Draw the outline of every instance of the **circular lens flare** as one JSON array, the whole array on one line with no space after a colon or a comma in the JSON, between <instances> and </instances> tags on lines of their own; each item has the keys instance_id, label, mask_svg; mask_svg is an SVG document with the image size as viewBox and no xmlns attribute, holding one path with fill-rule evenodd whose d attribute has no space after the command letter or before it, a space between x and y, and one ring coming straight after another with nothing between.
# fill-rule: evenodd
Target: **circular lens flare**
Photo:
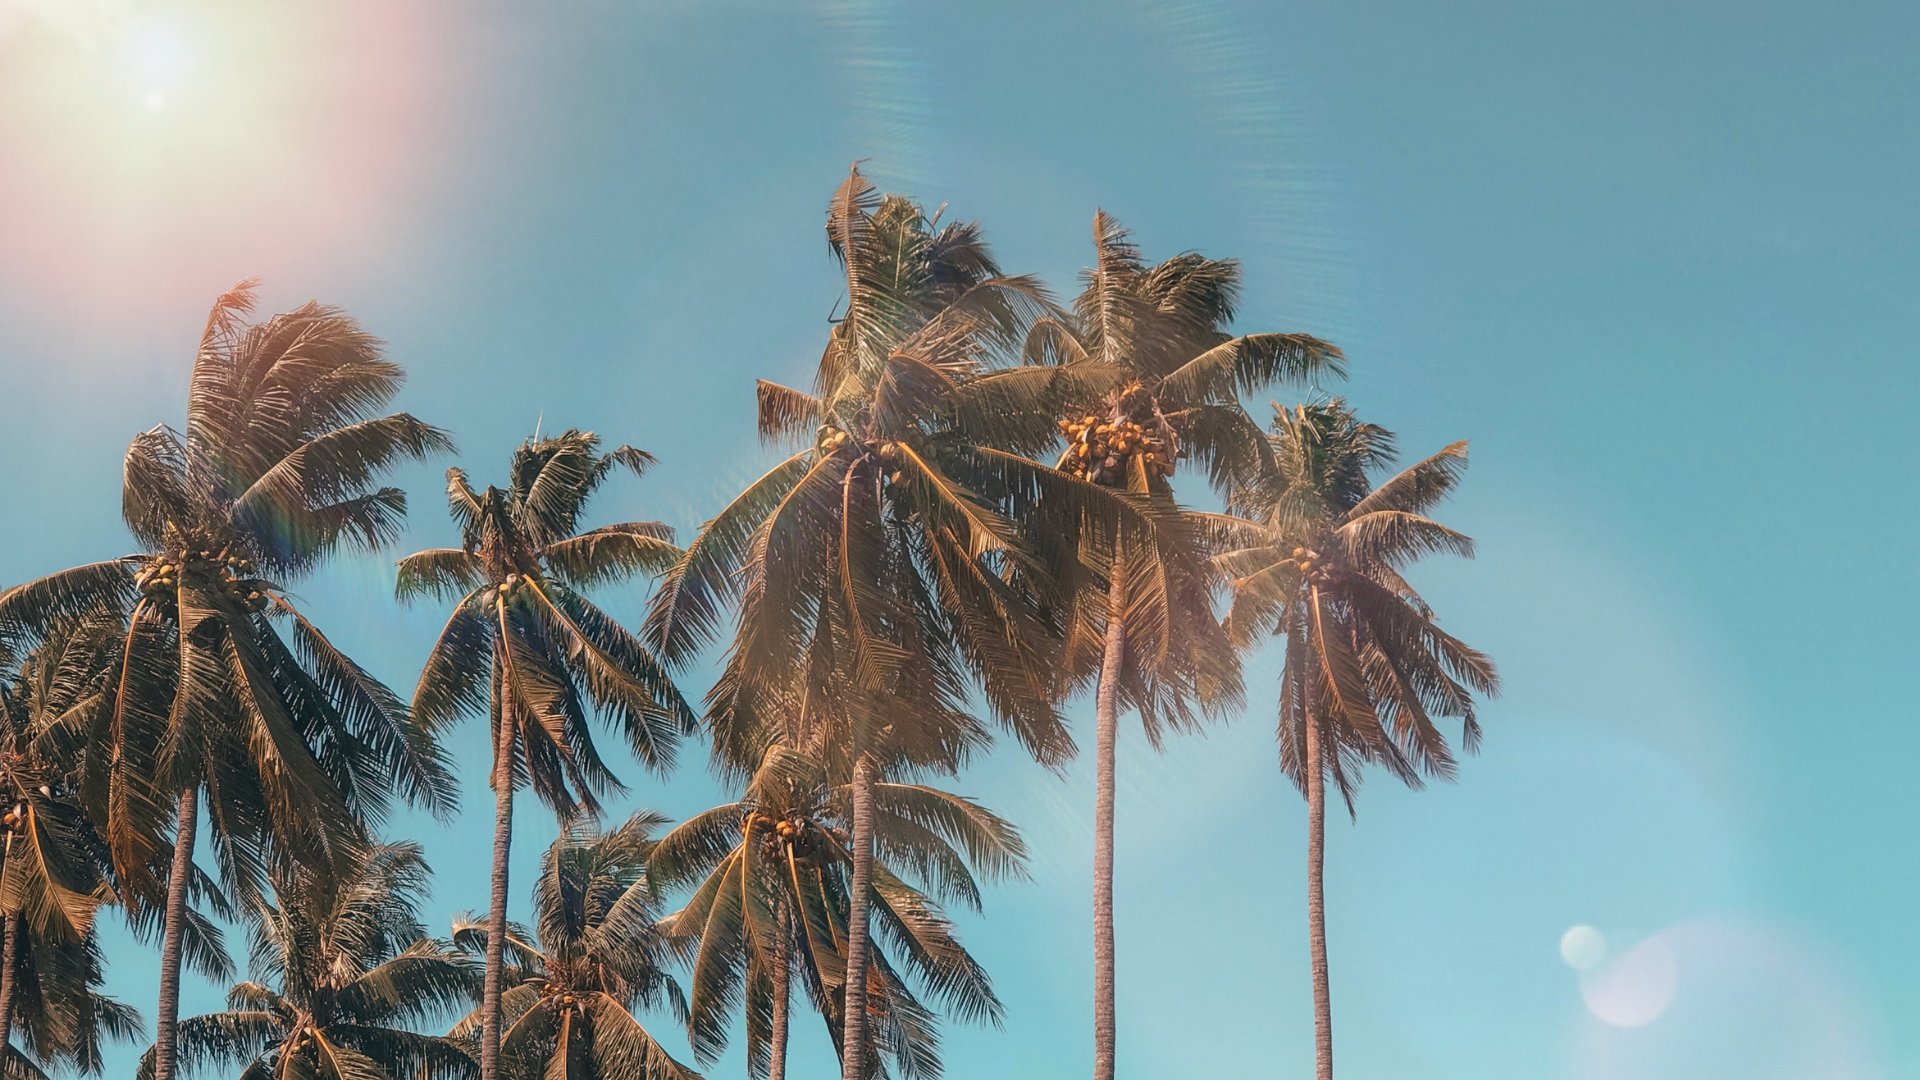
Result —
<instances>
[{"instance_id":1,"label":"circular lens flare","mask_svg":"<svg viewBox=\"0 0 1920 1080\"><path fill-rule=\"evenodd\" d=\"M1672 951L1661 937L1656 936L1641 942L1608 964L1582 976L1580 987L1582 999L1591 1013L1603 1022L1616 1027L1633 1028L1644 1026L1659 1018L1672 1002L1679 983L1679 969Z\"/></svg>"},{"instance_id":2,"label":"circular lens flare","mask_svg":"<svg viewBox=\"0 0 1920 1080\"><path fill-rule=\"evenodd\" d=\"M1581 924L1569 928L1560 938L1559 949L1563 962L1576 971L1589 972L1598 967L1606 959L1607 945L1604 935L1593 926Z\"/></svg>"},{"instance_id":3,"label":"circular lens flare","mask_svg":"<svg viewBox=\"0 0 1920 1080\"><path fill-rule=\"evenodd\" d=\"M1592 1018L1582 1031L1571 1076L1583 1080L1698 1080L1703 1077L1738 1077L1742 1080L1872 1080L1883 1075L1858 986L1819 946L1786 927L1754 919L1719 917L1692 920L1664 929L1580 980L1582 997Z\"/></svg>"}]
</instances>

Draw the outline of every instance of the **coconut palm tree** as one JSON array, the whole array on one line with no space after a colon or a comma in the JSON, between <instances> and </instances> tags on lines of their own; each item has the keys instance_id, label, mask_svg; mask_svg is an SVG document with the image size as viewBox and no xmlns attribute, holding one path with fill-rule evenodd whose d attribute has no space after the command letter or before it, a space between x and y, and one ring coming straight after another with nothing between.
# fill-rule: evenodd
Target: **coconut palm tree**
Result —
<instances>
[{"instance_id":1,"label":"coconut palm tree","mask_svg":"<svg viewBox=\"0 0 1920 1080\"><path fill-rule=\"evenodd\" d=\"M760 430L768 439L812 439L754 483L703 527L656 597L648 628L669 661L683 662L714 638L726 601L739 599L738 628L708 705L721 758L752 763L772 740L837 748L848 761L850 869L843 1078L859 1080L865 1067L869 900L873 889L873 790L882 761L871 748L920 740L930 761L953 734L973 730L967 694L977 685L993 717L1043 763L1058 767L1074 749L1056 708L1056 627L1035 599L1044 585L1023 530L1042 493L1060 521L1087 515L1114 527L1124 504L1021 453L1051 431L1067 376L1037 369L1010 372L1031 319L1047 305L1032 280L1002 275L973 225L938 225L906 198L880 196L856 168L834 196L827 218L829 242L845 273L847 309L830 334L811 393L765 382L759 385Z\"/></svg>"},{"instance_id":2,"label":"coconut palm tree","mask_svg":"<svg viewBox=\"0 0 1920 1080\"><path fill-rule=\"evenodd\" d=\"M416 844L373 844L356 849L343 867L296 867L277 878L274 901L261 901L253 913L252 980L230 989L227 1010L181 1021L179 1057L186 1072L239 1069L242 1080L295 1077L317 1080L465 1080L477 1074L477 1065L459 1041L412 1030L471 1007L479 992L478 967L449 944L427 939L417 909L429 890L429 870ZM141 1066L141 1077L151 1076L154 1055L150 1051Z\"/></svg>"},{"instance_id":3,"label":"coconut palm tree","mask_svg":"<svg viewBox=\"0 0 1920 1080\"><path fill-rule=\"evenodd\" d=\"M156 898L163 912L156 1077L171 1080L179 985L203 792L213 845L230 890L253 896L276 860L326 861L359 840L362 821L377 820L395 793L444 813L455 797L439 751L398 699L336 646L300 612L282 586L342 549L372 549L393 538L404 520L405 493L376 483L390 464L448 448L446 436L409 415L371 416L397 393L403 373L350 317L314 303L248 326L254 287L247 282L218 299L209 317L192 368L185 433L158 426L135 438L125 459L122 510L139 552L50 575L0 594L0 634L19 648L63 617L103 609L122 618L110 709L103 710L88 742L108 751L89 755L79 783L84 804L98 808L121 894L143 905Z\"/></svg>"},{"instance_id":4,"label":"coconut palm tree","mask_svg":"<svg viewBox=\"0 0 1920 1080\"><path fill-rule=\"evenodd\" d=\"M1375 485L1371 476L1396 458L1392 434L1360 419L1338 398L1326 404L1276 409L1269 444L1275 467L1265 477L1235 493L1233 508L1243 516L1213 519L1214 532L1230 547L1214 560L1231 579L1232 601L1225 625L1231 638L1244 647L1268 632L1286 637L1279 722L1282 769L1305 791L1309 815L1309 920L1316 1028L1316 1076L1332 1077L1332 1041L1323 898L1325 782L1332 780L1351 810L1360 767L1377 763L1413 787L1429 776L1452 779L1456 761L1436 719L1460 719L1463 747L1472 752L1480 739L1473 695L1497 693L1498 679L1492 660L1441 630L1431 609L1401 575L1410 563L1428 554L1472 555L1472 540L1426 515L1456 487L1466 465L1466 443L1456 443Z\"/></svg>"},{"instance_id":5,"label":"coconut palm tree","mask_svg":"<svg viewBox=\"0 0 1920 1080\"><path fill-rule=\"evenodd\" d=\"M511 925L497 945L488 925L469 921L456 925L455 941L472 953L505 952L508 984L503 994L506 1019L500 1054L501 1075L516 1080L602 1080L617 1077L635 1080L698 1080L698 1074L670 1056L634 1017L634 1008L668 1006L682 1023L688 1014L683 992L665 969L672 952L656 925L657 897L645 873L654 833L665 820L644 810L614 829L602 831L582 819L571 822L544 855L534 892L534 931ZM457 1025L452 1035L472 1039L481 1029L477 1012Z\"/></svg>"},{"instance_id":6,"label":"coconut palm tree","mask_svg":"<svg viewBox=\"0 0 1920 1080\"><path fill-rule=\"evenodd\" d=\"M571 429L554 437L529 439L512 456L508 486L476 492L461 469L448 470L449 506L463 546L419 552L400 562L397 589L402 600L427 595L456 601L416 686L413 713L430 729L439 730L474 712L487 714L494 751L492 775L496 814L480 1056L483 1080L498 1077L513 791L524 783L563 820L599 814L601 796L621 787L594 745L588 715L590 706L611 719L641 763L660 772L672 768L678 740L695 728L698 719L650 648L586 598L585 589L673 566L680 554L668 527L656 522L628 522L579 531L579 521L591 497L616 467L641 475L654 459L626 445L601 454L597 435Z\"/></svg>"},{"instance_id":7,"label":"coconut palm tree","mask_svg":"<svg viewBox=\"0 0 1920 1080\"><path fill-rule=\"evenodd\" d=\"M86 1076L100 1076L104 1070L104 1051L108 1042L136 1042L144 1038L144 1026L137 1011L105 994L105 960L97 932L91 931L77 939L36 933L27 925L20 926L11 963L16 990L10 1004L11 1034L19 1046L7 1045L0 1075L45 1080L45 1070L64 1070Z\"/></svg>"},{"instance_id":8,"label":"coconut palm tree","mask_svg":"<svg viewBox=\"0 0 1920 1080\"><path fill-rule=\"evenodd\" d=\"M16 952L28 933L76 941L90 932L97 907L111 900L108 859L70 791L72 764L59 758L55 731L66 713L96 708L105 700L106 654L116 637L110 620L98 618L58 627L39 648L30 653L9 685L0 686L0 800L4 800L4 848L0 860L0 918L4 919L4 955L0 957L0 1046L10 1032Z\"/></svg>"},{"instance_id":9,"label":"coconut palm tree","mask_svg":"<svg viewBox=\"0 0 1920 1080\"><path fill-rule=\"evenodd\" d=\"M1115 1069L1113 878L1117 715L1129 706L1138 712L1150 743L1158 748L1166 731L1195 727L1194 704L1215 715L1236 709L1242 698L1237 662L1212 613L1203 553L1173 503L1172 478L1181 459L1195 460L1220 492L1253 478L1268 455L1258 426L1244 411L1238 395L1272 385L1344 373L1338 348L1303 333L1230 334L1239 291L1239 264L1188 253L1148 265L1118 223L1101 211L1094 218L1095 265L1086 271L1071 313L1039 319L1027 339L1027 360L1076 374L1069 414L1057 422L1069 443L1058 464L1066 472L1158 505L1152 542L1115 545L1102 529L1063 534L1078 547L1056 560L1057 578L1075 599L1067 640L1067 670L1077 679L1094 681L1096 712L1096 783L1094 903L1095 977L1095 1080L1112 1080Z\"/></svg>"},{"instance_id":10,"label":"coconut palm tree","mask_svg":"<svg viewBox=\"0 0 1920 1080\"><path fill-rule=\"evenodd\" d=\"M0 687L0 797L5 800L3 861L0 866L0 1049L11 1075L36 1075L39 1068L63 1064L89 1076L101 1071L101 1044L109 1038L139 1038L140 1022L132 1010L100 994L104 968L93 926L98 907L112 900L109 857L72 791L74 746L64 737L70 724L85 725L87 712L105 707L108 666L104 657L118 638L112 619L64 619L22 663L15 679ZM24 1037L26 1056L11 1045L16 1023Z\"/></svg>"},{"instance_id":11,"label":"coconut palm tree","mask_svg":"<svg viewBox=\"0 0 1920 1080\"><path fill-rule=\"evenodd\" d=\"M821 1013L836 1047L843 1043L844 958L851 874L848 785L830 783L821 757L775 744L748 782L741 798L693 817L662 837L652 856L649 873L658 889L693 886L686 906L663 922L669 937L691 943L690 1033L697 1058L709 1064L726 1046L733 1011L744 1004L751 1074L784 1080L793 981ZM866 997L876 1028L868 1075L881 1075L882 1051L902 1077L939 1077L938 1031L923 998L931 997L960 1017L998 1022L1002 1011L984 972L958 941L935 896L978 911L980 896L975 871L990 879L1019 874L1026 852L1013 826L971 800L916 783L876 782L873 786L875 848L870 909L897 962L875 947ZM918 994L908 984L908 975L923 988Z\"/></svg>"}]
</instances>

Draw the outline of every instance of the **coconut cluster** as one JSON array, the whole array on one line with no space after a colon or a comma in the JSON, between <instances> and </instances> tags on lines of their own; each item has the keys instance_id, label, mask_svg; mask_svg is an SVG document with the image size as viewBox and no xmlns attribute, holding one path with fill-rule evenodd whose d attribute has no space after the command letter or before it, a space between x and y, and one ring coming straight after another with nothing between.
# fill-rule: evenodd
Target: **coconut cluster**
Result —
<instances>
[{"instance_id":1,"label":"coconut cluster","mask_svg":"<svg viewBox=\"0 0 1920 1080\"><path fill-rule=\"evenodd\" d=\"M801 817L774 817L756 812L750 812L742 817L742 837L751 838L757 836L776 849L784 846L802 844L806 837L809 827L808 823Z\"/></svg>"},{"instance_id":2,"label":"coconut cluster","mask_svg":"<svg viewBox=\"0 0 1920 1080\"><path fill-rule=\"evenodd\" d=\"M890 483L898 483L904 478L901 467L902 445L896 441L875 439L859 444L859 449L866 455L878 461L885 470L886 479ZM852 434L842 429L833 427L823 427L816 443L816 451L824 457L833 455L846 446L857 441Z\"/></svg>"},{"instance_id":3,"label":"coconut cluster","mask_svg":"<svg viewBox=\"0 0 1920 1080\"><path fill-rule=\"evenodd\" d=\"M1157 410L1150 394L1138 383L1125 387L1108 417L1092 414L1061 420L1058 426L1070 445L1061 462L1061 468L1071 474L1106 486L1126 486L1132 471L1132 460L1138 457L1149 479L1171 477L1178 450L1177 434Z\"/></svg>"},{"instance_id":4,"label":"coconut cluster","mask_svg":"<svg viewBox=\"0 0 1920 1080\"><path fill-rule=\"evenodd\" d=\"M1303 578L1322 584L1330 583L1338 573L1338 568L1318 551L1302 546L1296 546L1292 549L1291 557Z\"/></svg>"},{"instance_id":5,"label":"coconut cluster","mask_svg":"<svg viewBox=\"0 0 1920 1080\"><path fill-rule=\"evenodd\" d=\"M497 589L500 598L504 600L517 591L522 591L533 585L532 576L515 572L509 572L502 580Z\"/></svg>"},{"instance_id":6,"label":"coconut cluster","mask_svg":"<svg viewBox=\"0 0 1920 1080\"><path fill-rule=\"evenodd\" d=\"M817 441L817 448L824 455L831 455L851 441L851 435L842 429L829 427L823 427Z\"/></svg>"},{"instance_id":7,"label":"coconut cluster","mask_svg":"<svg viewBox=\"0 0 1920 1080\"><path fill-rule=\"evenodd\" d=\"M23 799L17 802L0 820L4 825L6 833L15 834L24 832L27 808L27 802Z\"/></svg>"},{"instance_id":8,"label":"coconut cluster","mask_svg":"<svg viewBox=\"0 0 1920 1080\"><path fill-rule=\"evenodd\" d=\"M135 583L143 595L160 599L171 597L176 592L184 574L203 586L220 589L238 605L252 611L264 610L268 602L262 583L253 576L255 566L251 559L229 547L188 547L156 556L140 571Z\"/></svg>"}]
</instances>

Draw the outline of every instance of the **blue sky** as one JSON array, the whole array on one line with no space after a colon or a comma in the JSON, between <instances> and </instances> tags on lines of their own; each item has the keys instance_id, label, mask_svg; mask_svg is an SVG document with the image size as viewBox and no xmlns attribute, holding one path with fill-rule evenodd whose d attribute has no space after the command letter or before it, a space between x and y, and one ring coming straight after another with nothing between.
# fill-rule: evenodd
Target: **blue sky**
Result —
<instances>
[{"instance_id":1,"label":"blue sky","mask_svg":"<svg viewBox=\"0 0 1920 1080\"><path fill-rule=\"evenodd\" d=\"M1836 12L1782 4L876 5L639 3L284 6L0 0L0 457L0 582L120 552L118 458L134 431L180 415L192 342L208 300L238 277L262 275L270 308L317 297L355 312L411 372L402 405L457 434L461 462L485 481L536 423L588 427L661 454L653 475L609 489L599 514L696 526L767 459L752 436L751 379L803 379L838 291L820 228L825 199L855 158L886 186L984 223L1005 264L1071 291L1096 206L1130 224L1151 256L1196 249L1245 261L1244 329L1310 330L1348 348L1351 398L1417 454L1467 436L1475 464L1447 518L1480 539L1480 559L1418 576L1450 627L1500 660L1508 693L1486 709L1487 744L1456 785L1410 794L1377 777L1330 835L1328 884L1338 1058L1346 1076L1414 1078L1875 1078L1920 1074L1914 899L1915 705L1903 682L1920 584L1897 538L1915 529L1911 301L1919 282L1912 6L1861 2ZM1311 1060L1300 803L1273 766L1271 657L1254 658L1245 717L1154 757L1135 734L1122 746L1118 904L1122 1070L1131 1076L1295 1074ZM1041 1080L1085 1069L1089 1041L1089 763L1057 780L1004 754L959 783L1023 825L1035 852L1031 881L995 889L966 932L1010 1007L1004 1031L952 1029L949 1074ZM439 619L393 606L388 556L342 563L298 588L336 637L397 686L409 686ZM433 922L485 901L485 739L456 732L468 799L451 826L404 818L438 870ZM679 817L719 798L694 747L670 781L627 770L635 801ZM414 498L412 548L447 542L436 463L403 475ZM113 988L151 1014L152 957L115 941ZM515 855L521 882L554 829L529 802ZM1562 958L1563 933L1593 926L1606 945L1585 977ZM825 1039L803 1024L797 1075L825 1075ZM186 1011L214 1007L217 990L193 984ZM608 600L631 617L646 599L636 590Z\"/></svg>"}]
</instances>

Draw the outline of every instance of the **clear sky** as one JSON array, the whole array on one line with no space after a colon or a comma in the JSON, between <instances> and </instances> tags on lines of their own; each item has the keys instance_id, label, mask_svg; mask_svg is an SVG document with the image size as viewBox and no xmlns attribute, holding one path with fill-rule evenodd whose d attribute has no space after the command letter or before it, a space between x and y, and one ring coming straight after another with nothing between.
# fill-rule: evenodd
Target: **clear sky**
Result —
<instances>
[{"instance_id":1,"label":"clear sky","mask_svg":"<svg viewBox=\"0 0 1920 1080\"><path fill-rule=\"evenodd\" d=\"M1509 692L1486 710L1487 745L1456 785L1410 794L1377 777L1329 835L1328 881L1337 1049L1345 1076L1477 1080L1843 1080L1920 1075L1915 758L1912 616L1920 585L1902 537L1916 530L1912 310L1920 279L1913 5L1264 3L1233 5L506 3L276 5L0 0L0 583L121 552L117 462L134 431L181 417L192 345L208 300L237 278L260 275L272 309L317 297L358 314L412 375L401 404L458 435L461 462L486 482L534 425L587 427L659 453L655 474L609 488L599 514L696 526L768 458L752 437L751 379L803 380L838 294L821 224L825 199L855 158L886 186L984 223L1006 266L1072 290L1096 206L1117 214L1156 258L1189 248L1245 260L1244 329L1310 330L1348 348L1351 398L1415 454L1471 437L1474 468L1446 518L1480 539L1480 559L1418 576L1452 630L1498 657ZM1118 914L1122 1072L1133 1077L1303 1075L1311 1060L1301 803L1274 768L1272 658L1256 658L1243 719L1153 757L1135 733L1122 745ZM1047 1080L1085 1070L1090 1040L1090 762L1057 780L1007 754L959 782L1022 825L1035 852L1031 881L997 888L965 930L1010 1009L1005 1030L952 1030L949 1075ZM335 637L397 686L409 688L440 617L392 604L390 556L343 563L298 588ZM486 902L485 738L456 732L467 806L451 826L404 818L438 870L433 922ZM670 782L626 770L638 804L681 816L719 799L695 744ZM411 547L448 542L436 464L403 474L414 499ZM151 1015L154 960L114 932L113 989ZM521 882L554 828L528 802L514 860ZM795 1074L826 1076L824 1038L803 1023ZM217 989L191 983L186 1011L214 1007ZM637 617L640 590L608 601Z\"/></svg>"}]
</instances>

